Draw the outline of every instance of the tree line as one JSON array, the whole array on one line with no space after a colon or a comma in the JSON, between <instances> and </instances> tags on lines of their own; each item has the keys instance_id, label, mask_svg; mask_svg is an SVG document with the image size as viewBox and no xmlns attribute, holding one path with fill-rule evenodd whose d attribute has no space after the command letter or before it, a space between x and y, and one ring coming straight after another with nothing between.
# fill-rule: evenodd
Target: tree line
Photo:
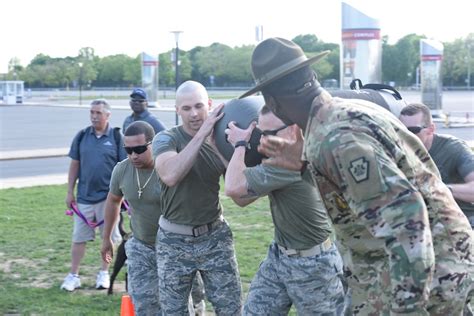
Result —
<instances>
[{"instance_id":1,"label":"tree line","mask_svg":"<svg viewBox=\"0 0 474 316\"><path fill-rule=\"evenodd\" d=\"M77 88L80 84L83 88L104 87L128 87L141 85L141 60L140 54L134 58L124 54L113 55L102 57L96 56L93 47L80 48L76 57L54 58L39 53L25 68L17 58L11 58L9 65L9 70L3 79L10 80L24 80L26 88ZM246 45L232 48L219 42L206 47L198 46L188 51L179 50L179 82L191 79L198 81L209 87L247 87L253 85L250 62L254 45ZM410 33L392 45L388 44L388 36L382 38L382 79L383 83L394 82L398 86L409 86L415 83L417 70L420 64L419 51L419 43L425 36ZM474 69L474 33L470 33L466 38L460 38L450 42L444 42L444 53L442 67L443 82L445 86L466 86L469 68ZM335 43L325 43L312 34L296 36L293 41L300 45L309 57L323 50L331 50L330 54L320 62L313 66L318 74L320 80L329 79L339 79L340 63L339 53L340 45ZM174 49L159 55L159 87L175 87Z\"/></svg>"}]
</instances>

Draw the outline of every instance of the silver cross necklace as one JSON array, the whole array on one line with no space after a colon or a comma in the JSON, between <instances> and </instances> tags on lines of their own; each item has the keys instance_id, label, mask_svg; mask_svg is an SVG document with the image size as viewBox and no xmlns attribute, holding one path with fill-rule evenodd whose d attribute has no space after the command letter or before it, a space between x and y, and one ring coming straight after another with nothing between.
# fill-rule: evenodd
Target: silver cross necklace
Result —
<instances>
[{"instance_id":1,"label":"silver cross necklace","mask_svg":"<svg viewBox=\"0 0 474 316\"><path fill-rule=\"evenodd\" d=\"M143 191L151 179L153 175L155 172L155 170L153 169L143 187L141 187L138 171L138 170L139 169L135 168L137 180L138 190L138 198L141 199L141 194L142 196Z\"/></svg>"}]
</instances>

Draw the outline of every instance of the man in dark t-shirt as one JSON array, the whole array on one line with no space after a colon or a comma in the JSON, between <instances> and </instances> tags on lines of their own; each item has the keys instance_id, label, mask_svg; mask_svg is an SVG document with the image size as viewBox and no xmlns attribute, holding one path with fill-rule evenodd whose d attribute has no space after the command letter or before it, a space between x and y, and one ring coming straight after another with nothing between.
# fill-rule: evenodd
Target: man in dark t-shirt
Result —
<instances>
[{"instance_id":1,"label":"man in dark t-shirt","mask_svg":"<svg viewBox=\"0 0 474 316\"><path fill-rule=\"evenodd\" d=\"M135 88L130 95L130 99L129 103L132 110L133 111L131 115L126 117L123 123L123 131L125 131L130 124L136 121L144 121L148 123L153 127L155 134L156 134L165 129L165 127L161 121L151 113L148 109L148 101L146 92L140 88Z\"/></svg>"},{"instance_id":2,"label":"man in dark t-shirt","mask_svg":"<svg viewBox=\"0 0 474 316\"><path fill-rule=\"evenodd\" d=\"M155 157L155 168L160 178L162 215L160 219L156 245L159 285L159 293L164 314L182 315L186 314L189 294L193 278L198 271L201 275L205 286L207 298L212 304L217 315L240 315L241 307L241 286L231 231L222 214L222 207L219 200L219 180L225 169L224 163L209 139L215 123L224 115L219 113L223 106L219 106L210 114L211 102L204 87L196 81L186 81L177 89L176 110L181 117L183 124L156 135L153 142L153 152Z\"/></svg>"},{"instance_id":3,"label":"man in dark t-shirt","mask_svg":"<svg viewBox=\"0 0 474 316\"><path fill-rule=\"evenodd\" d=\"M438 134L435 133L435 125L432 121L430 110L426 105L419 103L412 103L402 109L400 119L409 130L417 136L425 146L440 172L443 181L451 191L458 204L468 218L472 227L474 227L474 154L467 144L462 140L450 135Z\"/></svg>"},{"instance_id":4,"label":"man in dark t-shirt","mask_svg":"<svg viewBox=\"0 0 474 316\"><path fill-rule=\"evenodd\" d=\"M262 196L268 195L273 222L275 227L274 240L270 246L266 258L261 264L251 284L249 292L243 311L243 315L272 315L287 314L293 304L298 314L305 315L343 315L345 308L345 296L342 280L342 259L330 237L331 229L328 216L320 195L318 189L302 179L300 172L262 164L252 167L245 167L245 151L255 126L251 126L245 130L239 128L231 121L226 132L229 141L235 148L227 169L225 179L225 191L239 206L246 206ZM265 105L259 114L258 127L263 135L273 135L289 139L296 133L301 133L297 125L287 126L270 111Z\"/></svg>"}]
</instances>

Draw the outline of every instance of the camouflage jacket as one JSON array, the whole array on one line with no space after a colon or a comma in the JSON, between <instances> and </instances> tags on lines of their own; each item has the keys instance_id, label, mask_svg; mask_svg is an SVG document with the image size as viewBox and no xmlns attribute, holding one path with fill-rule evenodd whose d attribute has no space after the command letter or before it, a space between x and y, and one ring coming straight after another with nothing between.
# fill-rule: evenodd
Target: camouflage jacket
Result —
<instances>
[{"instance_id":1,"label":"camouflage jacket","mask_svg":"<svg viewBox=\"0 0 474 316\"><path fill-rule=\"evenodd\" d=\"M374 260L389 260L390 270L391 311L406 312L425 309L429 294L429 288L435 268L435 260L460 261L473 261L473 235L467 219L457 205L448 189L441 181L438 170L420 141L413 135L389 112L372 103L361 100L349 100L327 97L322 106L320 97L315 99L305 134L304 160L309 162L308 168L312 175L312 180L316 182L333 223L339 242L353 253L361 254Z\"/></svg>"}]
</instances>

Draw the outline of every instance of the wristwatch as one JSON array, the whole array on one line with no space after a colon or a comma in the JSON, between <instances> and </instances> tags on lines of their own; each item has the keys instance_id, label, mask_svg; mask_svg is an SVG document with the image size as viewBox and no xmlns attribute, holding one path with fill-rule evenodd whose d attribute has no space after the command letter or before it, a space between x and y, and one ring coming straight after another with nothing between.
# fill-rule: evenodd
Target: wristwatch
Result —
<instances>
[{"instance_id":1,"label":"wristwatch","mask_svg":"<svg viewBox=\"0 0 474 316\"><path fill-rule=\"evenodd\" d=\"M244 140L239 140L241 141L237 141L234 146L234 148L237 148L243 146L248 149L249 149L249 144L248 142Z\"/></svg>"}]
</instances>

